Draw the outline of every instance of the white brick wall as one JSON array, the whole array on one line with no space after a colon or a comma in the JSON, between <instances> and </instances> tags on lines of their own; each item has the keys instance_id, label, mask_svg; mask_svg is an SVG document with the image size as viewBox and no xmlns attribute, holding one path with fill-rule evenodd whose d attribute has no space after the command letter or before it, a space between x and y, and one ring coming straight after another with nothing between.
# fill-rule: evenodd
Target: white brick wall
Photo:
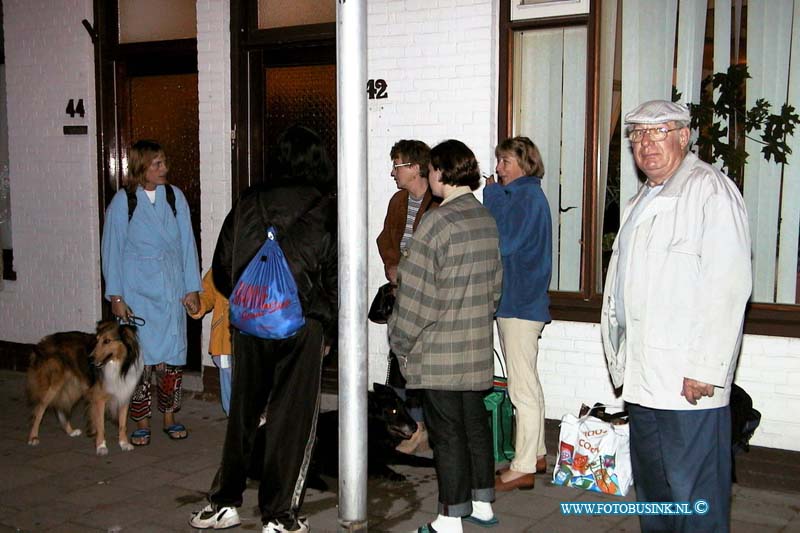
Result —
<instances>
[{"instance_id":1,"label":"white brick wall","mask_svg":"<svg viewBox=\"0 0 800 533\"><path fill-rule=\"evenodd\" d=\"M229 2L225 0L197 0L198 71L200 172L202 206L201 237L203 254L202 263L206 270L210 267L217 238L225 217L231 206L231 96L230 73L230 15ZM204 318L203 336L203 365L213 365L205 349L208 345L211 317L211 313Z\"/></svg>"},{"instance_id":2,"label":"white brick wall","mask_svg":"<svg viewBox=\"0 0 800 533\"><path fill-rule=\"evenodd\" d=\"M92 43L81 23L82 18L93 20L92 0L63 0L55 10L50 0L7 0L3 2L7 93L9 154L13 241L17 282L6 282L0 294L0 339L16 342L34 342L49 332L71 329L91 330L100 315L100 279L97 192L94 62ZM68 99L84 99L86 117L71 119L64 114ZM88 124L88 135L64 136L61 127L71 124Z\"/></svg>"},{"instance_id":3,"label":"white brick wall","mask_svg":"<svg viewBox=\"0 0 800 533\"><path fill-rule=\"evenodd\" d=\"M800 423L795 415L800 409L800 390L796 387L800 380L800 339L746 335L736 374L735 381L751 395L755 408L762 413L761 425L750 442L755 445L800 451ZM545 328L540 346L539 371L544 390L547 418L558 419L565 413L577 413L581 403L605 402L619 405L619 400L615 399L606 368L600 338L599 324L564 322L554 322Z\"/></svg>"},{"instance_id":4,"label":"white brick wall","mask_svg":"<svg viewBox=\"0 0 800 533\"><path fill-rule=\"evenodd\" d=\"M466 143L475 153L484 170L491 172L494 165L493 150L496 140L495 60L497 17L490 0L413 0L371 0L368 4L368 79L386 79L388 98L369 100L368 113L369 152L368 156L369 240L368 258L371 296L385 280L382 263L374 241L381 229L390 197L398 189L390 175L390 148L399 139L419 139L432 146L449 138L456 138ZM385 381L387 345L385 326L369 324L369 381Z\"/></svg>"}]
</instances>

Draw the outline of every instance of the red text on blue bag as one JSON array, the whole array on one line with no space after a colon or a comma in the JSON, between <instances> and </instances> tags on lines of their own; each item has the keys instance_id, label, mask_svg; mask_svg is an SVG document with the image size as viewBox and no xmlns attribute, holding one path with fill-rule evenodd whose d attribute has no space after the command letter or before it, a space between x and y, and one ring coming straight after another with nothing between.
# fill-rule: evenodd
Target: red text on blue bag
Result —
<instances>
[{"instance_id":1,"label":"red text on blue bag","mask_svg":"<svg viewBox=\"0 0 800 533\"><path fill-rule=\"evenodd\" d=\"M270 227L267 233L268 238L247 266L234 288L230 298L230 312L231 324L244 333L266 339L283 339L293 336L305 323L296 284L284 255L277 241L275 229Z\"/></svg>"}]
</instances>

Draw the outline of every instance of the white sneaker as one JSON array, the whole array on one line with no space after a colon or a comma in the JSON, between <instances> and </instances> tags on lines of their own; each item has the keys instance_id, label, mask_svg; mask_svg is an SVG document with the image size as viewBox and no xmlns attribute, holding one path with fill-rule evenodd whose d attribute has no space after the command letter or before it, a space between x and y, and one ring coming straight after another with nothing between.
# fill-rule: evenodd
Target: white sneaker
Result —
<instances>
[{"instance_id":1,"label":"white sneaker","mask_svg":"<svg viewBox=\"0 0 800 533\"><path fill-rule=\"evenodd\" d=\"M200 511L195 513L188 523L193 527L199 529L225 529L237 526L241 523L238 513L235 507L220 507L216 511L210 503Z\"/></svg>"},{"instance_id":2,"label":"white sneaker","mask_svg":"<svg viewBox=\"0 0 800 533\"><path fill-rule=\"evenodd\" d=\"M297 529L289 530L284 525L277 521L271 521L262 527L262 533L306 533L311 531L306 517L301 517L297 519L299 527Z\"/></svg>"}]
</instances>

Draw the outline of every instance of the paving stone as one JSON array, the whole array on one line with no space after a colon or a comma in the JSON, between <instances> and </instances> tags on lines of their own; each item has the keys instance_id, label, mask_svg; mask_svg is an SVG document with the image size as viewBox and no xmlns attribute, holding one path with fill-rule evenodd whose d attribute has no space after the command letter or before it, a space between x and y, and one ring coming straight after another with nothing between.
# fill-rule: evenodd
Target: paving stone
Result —
<instances>
[{"instance_id":1,"label":"paving stone","mask_svg":"<svg viewBox=\"0 0 800 533\"><path fill-rule=\"evenodd\" d=\"M60 502L49 502L43 500L37 505L28 506L17 512L7 517L4 517L3 521L12 524L23 531L49 531L53 528L60 525L65 521L78 520L81 516L93 512L92 508L88 506L71 505Z\"/></svg>"},{"instance_id":2,"label":"paving stone","mask_svg":"<svg viewBox=\"0 0 800 533\"><path fill-rule=\"evenodd\" d=\"M54 481L60 478L57 476L50 476L40 481L27 485L22 489L16 488L0 493L0 502L14 507L20 509L37 505L43 502L58 502L67 492L64 487Z\"/></svg>"},{"instance_id":3,"label":"paving stone","mask_svg":"<svg viewBox=\"0 0 800 533\"><path fill-rule=\"evenodd\" d=\"M169 484L179 478L181 474L164 470L162 469L147 465L132 469L130 471L116 477L110 481L114 485L142 491L155 490L159 489L161 486Z\"/></svg>"},{"instance_id":4,"label":"paving stone","mask_svg":"<svg viewBox=\"0 0 800 533\"><path fill-rule=\"evenodd\" d=\"M187 488L193 488L201 487L205 492L209 489L216 473L218 469L216 465L212 467L207 467L192 474L178 477L173 482L175 485Z\"/></svg>"},{"instance_id":5,"label":"paving stone","mask_svg":"<svg viewBox=\"0 0 800 533\"><path fill-rule=\"evenodd\" d=\"M1 468L2 476L0 476L0 492L18 488L41 480L50 476L52 474L45 470L39 469L24 463L19 463L13 461L5 461Z\"/></svg>"},{"instance_id":6,"label":"paving stone","mask_svg":"<svg viewBox=\"0 0 800 533\"><path fill-rule=\"evenodd\" d=\"M585 533L604 532L608 530L621 522L620 517L616 516L564 516L560 512L549 515L548 517L536 522L523 531L527 532L568 533L580 532Z\"/></svg>"},{"instance_id":7,"label":"paving stone","mask_svg":"<svg viewBox=\"0 0 800 533\"><path fill-rule=\"evenodd\" d=\"M57 452L33 459L27 463L34 467L53 472L62 472L76 468L77 466L86 465L94 466L97 460L90 456L70 450Z\"/></svg>"},{"instance_id":8,"label":"paving stone","mask_svg":"<svg viewBox=\"0 0 800 533\"><path fill-rule=\"evenodd\" d=\"M786 525L782 531L782 533L800 533L800 514L791 521Z\"/></svg>"},{"instance_id":9,"label":"paving stone","mask_svg":"<svg viewBox=\"0 0 800 533\"><path fill-rule=\"evenodd\" d=\"M98 483L96 485L82 488L71 492L63 497L62 501L68 502L76 505L101 506L105 504L124 501L130 499L135 499L138 495L127 488L115 486L108 483Z\"/></svg>"}]
</instances>

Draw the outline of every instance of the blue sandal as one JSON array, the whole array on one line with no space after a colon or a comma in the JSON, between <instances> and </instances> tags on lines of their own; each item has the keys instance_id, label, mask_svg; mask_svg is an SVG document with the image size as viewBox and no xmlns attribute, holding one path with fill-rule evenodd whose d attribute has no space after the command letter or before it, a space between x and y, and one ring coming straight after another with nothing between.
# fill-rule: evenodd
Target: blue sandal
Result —
<instances>
[{"instance_id":1,"label":"blue sandal","mask_svg":"<svg viewBox=\"0 0 800 533\"><path fill-rule=\"evenodd\" d=\"M182 424L177 423L163 429L164 433L168 435L172 440L180 440L184 439L188 437L188 433L185 426Z\"/></svg>"},{"instance_id":2,"label":"blue sandal","mask_svg":"<svg viewBox=\"0 0 800 533\"><path fill-rule=\"evenodd\" d=\"M135 446L146 446L150 444L151 432L150 428L139 428L134 431L131 435L131 444Z\"/></svg>"}]
</instances>

